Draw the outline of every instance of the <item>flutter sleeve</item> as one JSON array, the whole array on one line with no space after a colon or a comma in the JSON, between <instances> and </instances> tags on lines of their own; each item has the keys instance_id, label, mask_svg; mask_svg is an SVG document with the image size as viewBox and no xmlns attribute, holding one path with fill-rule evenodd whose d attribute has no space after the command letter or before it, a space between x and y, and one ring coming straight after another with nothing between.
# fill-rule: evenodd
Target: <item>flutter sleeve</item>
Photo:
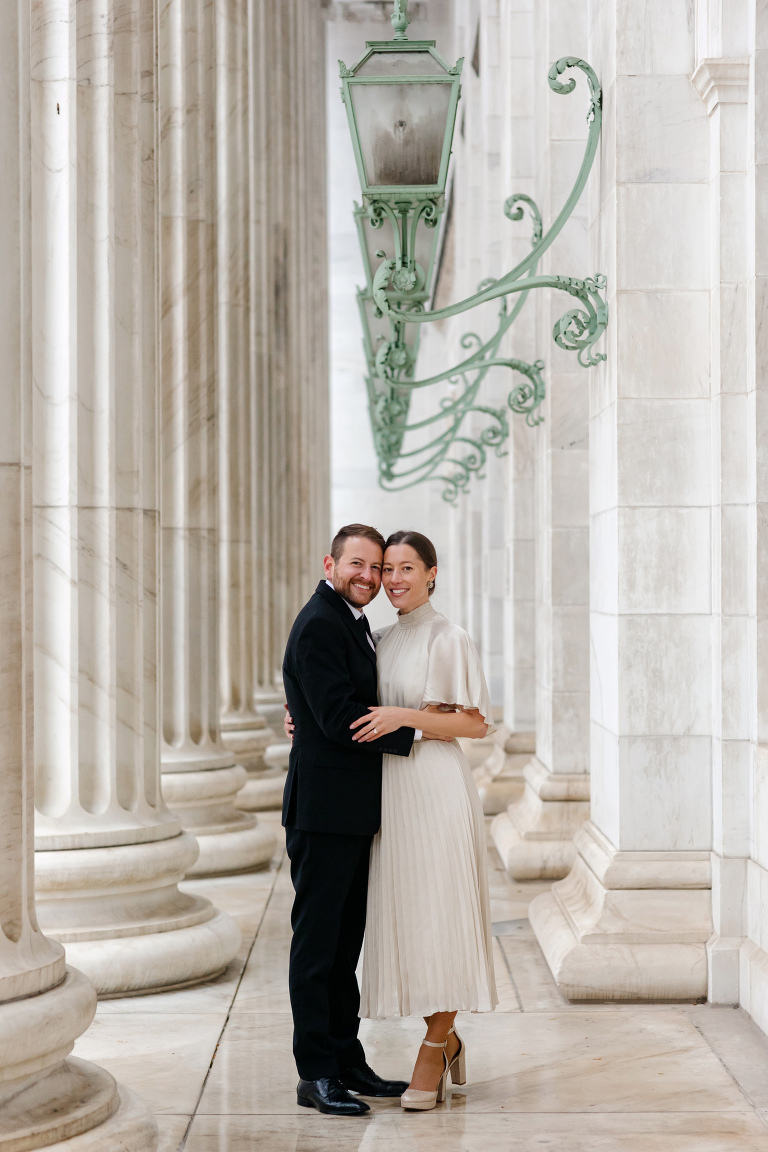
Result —
<instances>
[{"instance_id":1,"label":"flutter sleeve","mask_svg":"<svg viewBox=\"0 0 768 1152\"><path fill-rule=\"evenodd\" d=\"M428 655L427 672L422 707L442 704L466 710L479 710L489 728L489 734L494 731L491 702L480 658L470 637L464 630L446 620L438 620L433 626Z\"/></svg>"}]
</instances>

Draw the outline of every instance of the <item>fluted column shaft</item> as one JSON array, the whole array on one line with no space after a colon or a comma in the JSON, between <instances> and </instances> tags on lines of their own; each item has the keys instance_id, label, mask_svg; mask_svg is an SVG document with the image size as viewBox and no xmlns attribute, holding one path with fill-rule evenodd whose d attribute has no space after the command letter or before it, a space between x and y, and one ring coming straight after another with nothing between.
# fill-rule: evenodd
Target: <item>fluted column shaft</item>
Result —
<instances>
[{"instance_id":1,"label":"fluted column shaft","mask_svg":"<svg viewBox=\"0 0 768 1152\"><path fill-rule=\"evenodd\" d=\"M265 525L255 536L268 541L260 571L260 603L256 693L259 700L279 686L284 645L294 617L315 586L320 559L329 547L329 416L327 326L327 244L325 158L324 32L322 8L308 0L287 0L280 5L254 0L255 74L261 77L258 111L260 133L254 165L259 209L253 248L254 273L261 271L254 324L258 361L257 456L269 464L259 475L262 493L256 508Z\"/></svg>"},{"instance_id":2,"label":"fluted column shaft","mask_svg":"<svg viewBox=\"0 0 768 1152\"><path fill-rule=\"evenodd\" d=\"M218 329L217 354L218 455L220 470L219 495L219 623L221 728L223 742L250 775L237 799L240 807L254 809L279 805L282 793L282 772L268 767L263 756L276 737L257 710L255 699L256 647L259 601L257 555L268 544L257 515L256 382L252 329L251 233L258 229L254 216L253 163L263 164L266 157L254 153L250 132L257 127L252 112L253 88L260 78L253 76L253 32L250 0L221 0L217 5L216 124Z\"/></svg>"},{"instance_id":3,"label":"fluted column shaft","mask_svg":"<svg viewBox=\"0 0 768 1152\"><path fill-rule=\"evenodd\" d=\"M121 994L203 979L224 966L238 947L238 929L206 900L180 894L175 885L197 857L197 846L162 801L159 772L158 596L159 521L157 467L155 164L155 9L153 0L40 0L32 30L32 208L35 221L32 276L33 294L35 613L35 753L39 906L43 926L67 945L71 957L105 994Z\"/></svg>"},{"instance_id":4,"label":"fluted column shaft","mask_svg":"<svg viewBox=\"0 0 768 1152\"><path fill-rule=\"evenodd\" d=\"M21 1150L44 1149L65 1140L73 1152L120 1146L128 1152L153 1152L157 1145L157 1128L147 1108L131 1093L119 1087L107 1072L88 1062L68 1058L76 1038L90 1025L97 1004L94 990L83 974L66 966L63 945L43 935L36 917L34 885L32 567L31 386L32 382L30 156L30 25L26 2L11 0L0 9L0 138L4 167L0 196L0 288L4 304L0 314L0 404L4 413L0 435L0 522L3 532L0 567L0 904L0 1106L3 1146ZM34 15L36 33L52 13L40 4ZM48 105L48 116L56 116L55 104Z\"/></svg>"},{"instance_id":5,"label":"fluted column shaft","mask_svg":"<svg viewBox=\"0 0 768 1152\"><path fill-rule=\"evenodd\" d=\"M237 871L267 864L273 848L273 835L232 804L247 775L221 740L219 719L217 437L217 166L216 67L217 35L226 36L232 0L166 0L160 7L160 364L162 391L163 721L163 790L170 805L180 813L184 827L195 830L202 853L191 871L196 874Z\"/></svg>"}]
</instances>

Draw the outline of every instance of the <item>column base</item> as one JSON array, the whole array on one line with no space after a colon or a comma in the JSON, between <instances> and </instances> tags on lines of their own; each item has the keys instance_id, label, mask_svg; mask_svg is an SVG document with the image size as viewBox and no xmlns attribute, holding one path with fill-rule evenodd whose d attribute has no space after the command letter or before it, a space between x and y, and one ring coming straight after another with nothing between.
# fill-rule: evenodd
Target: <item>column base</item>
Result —
<instances>
[{"instance_id":1,"label":"column base","mask_svg":"<svg viewBox=\"0 0 768 1152\"><path fill-rule=\"evenodd\" d=\"M578 855L569 875L531 903L528 916L559 988L568 1000L687 1000L707 997L706 943L711 934L710 861L708 852L618 852L591 822L577 831L574 841Z\"/></svg>"},{"instance_id":2,"label":"column base","mask_svg":"<svg viewBox=\"0 0 768 1152\"><path fill-rule=\"evenodd\" d=\"M164 841L111 847L36 853L37 913L43 930L66 947L68 959L87 975L101 996L134 995L207 980L225 968L238 952L241 937L237 925L202 896L180 892L177 886L198 856L196 840L186 832Z\"/></svg>"},{"instance_id":3,"label":"column base","mask_svg":"<svg viewBox=\"0 0 768 1152\"><path fill-rule=\"evenodd\" d=\"M259 690L254 695L254 704L258 713L275 732L282 730L285 711L285 696L282 691L274 690Z\"/></svg>"},{"instance_id":4,"label":"column base","mask_svg":"<svg viewBox=\"0 0 768 1152\"><path fill-rule=\"evenodd\" d=\"M118 1106L112 1116L97 1127L76 1137L50 1145L45 1145L45 1152L120 1152L156 1152L158 1145L158 1131L155 1119L148 1107L136 1094L122 1085L117 1084Z\"/></svg>"},{"instance_id":5,"label":"column base","mask_svg":"<svg viewBox=\"0 0 768 1152\"><path fill-rule=\"evenodd\" d=\"M200 854L196 862L187 872L187 878L219 876L250 872L268 867L276 848L276 835L268 826L255 822L252 826L219 834L205 834L202 830L198 837Z\"/></svg>"},{"instance_id":6,"label":"column base","mask_svg":"<svg viewBox=\"0 0 768 1152\"><path fill-rule=\"evenodd\" d=\"M522 797L494 819L491 825L491 836L507 871L516 880L561 879L568 874L576 855L572 837L589 817L589 774L561 774L549 772L535 757L524 768L524 788Z\"/></svg>"},{"instance_id":7,"label":"column base","mask_svg":"<svg viewBox=\"0 0 768 1152\"><path fill-rule=\"evenodd\" d=\"M97 989L100 999L122 998L181 989L214 979L228 967L240 948L241 936L238 926L227 914L212 908L213 914L209 920L193 927L172 932L153 933L131 938L108 939L67 944L67 955L76 966L87 975Z\"/></svg>"},{"instance_id":8,"label":"column base","mask_svg":"<svg viewBox=\"0 0 768 1152\"><path fill-rule=\"evenodd\" d=\"M768 952L749 938L744 941L740 950L739 964L740 1004L764 1032L768 1031Z\"/></svg>"},{"instance_id":9,"label":"column base","mask_svg":"<svg viewBox=\"0 0 768 1152\"><path fill-rule=\"evenodd\" d=\"M474 772L475 779L485 815L496 815L505 811L508 806L522 796L525 782L523 772L535 751L535 732L512 732L505 726L501 726L491 738L494 746L490 754Z\"/></svg>"},{"instance_id":10,"label":"column base","mask_svg":"<svg viewBox=\"0 0 768 1152\"><path fill-rule=\"evenodd\" d=\"M286 775L285 771L279 768L249 777L237 797L235 806L240 810L252 812L281 810L282 806Z\"/></svg>"},{"instance_id":11,"label":"column base","mask_svg":"<svg viewBox=\"0 0 768 1152\"><path fill-rule=\"evenodd\" d=\"M163 772L162 783L164 799L171 809L180 819L183 829L194 834L199 846L199 857L188 868L187 877L198 877L242 873L267 867L276 848L276 838L271 829L258 824L256 817L235 807L235 802L247 779L247 774L240 765L199 771Z\"/></svg>"},{"instance_id":12,"label":"column base","mask_svg":"<svg viewBox=\"0 0 768 1152\"><path fill-rule=\"evenodd\" d=\"M0 1033L4 1039L0 1051L0 1152L32 1152L37 1149L60 1149L64 1152L119 1148L129 1152L153 1152L157 1145L157 1127L148 1109L137 1097L118 1086L110 1074L90 1062L68 1057L75 1039L88 1027L94 1015L96 1000L94 990L82 973L69 968L62 983L44 992L0 1005Z\"/></svg>"},{"instance_id":13,"label":"column base","mask_svg":"<svg viewBox=\"0 0 768 1152\"><path fill-rule=\"evenodd\" d=\"M221 721L221 738L224 745L233 755L237 763L250 773L263 771L267 766L263 755L275 739L275 734L262 716L253 716L245 722L239 717L223 717Z\"/></svg>"}]
</instances>

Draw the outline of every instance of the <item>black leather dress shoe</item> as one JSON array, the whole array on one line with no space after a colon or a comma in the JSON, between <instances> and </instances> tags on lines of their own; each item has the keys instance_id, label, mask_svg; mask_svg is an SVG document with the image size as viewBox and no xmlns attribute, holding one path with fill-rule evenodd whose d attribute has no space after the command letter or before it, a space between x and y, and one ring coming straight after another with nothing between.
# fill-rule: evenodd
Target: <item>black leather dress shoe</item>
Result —
<instances>
[{"instance_id":1,"label":"black leather dress shoe","mask_svg":"<svg viewBox=\"0 0 768 1152\"><path fill-rule=\"evenodd\" d=\"M366 1063L362 1065L347 1069L340 1073L340 1081L346 1089L364 1096L375 1097L401 1097L408 1087L408 1083L401 1081L392 1081L381 1079Z\"/></svg>"},{"instance_id":2,"label":"black leather dress shoe","mask_svg":"<svg viewBox=\"0 0 768 1152\"><path fill-rule=\"evenodd\" d=\"M297 1087L297 1104L304 1107L312 1107L325 1114L345 1116L361 1116L371 1111L368 1105L349 1094L339 1078L335 1077L327 1077L311 1081L300 1080Z\"/></svg>"}]
</instances>

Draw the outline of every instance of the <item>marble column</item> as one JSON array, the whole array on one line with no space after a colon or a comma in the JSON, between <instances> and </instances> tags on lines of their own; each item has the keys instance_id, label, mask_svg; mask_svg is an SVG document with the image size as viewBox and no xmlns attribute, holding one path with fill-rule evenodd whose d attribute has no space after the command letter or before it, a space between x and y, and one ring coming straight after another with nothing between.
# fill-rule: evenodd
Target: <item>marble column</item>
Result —
<instances>
[{"instance_id":1,"label":"marble column","mask_svg":"<svg viewBox=\"0 0 768 1152\"><path fill-rule=\"evenodd\" d=\"M65 1148L80 1152L122 1147L126 1152L155 1152L158 1132L153 1117L142 1101L98 1066L70 1056L75 1041L88 1027L96 1011L96 992L83 974L67 966L62 944L45 936L38 925L34 895L33 702L32 586L33 582L31 446L32 314L30 291L30 246L32 239L30 208L30 22L27 2L11 0L0 8L0 75L2 79L0 126L5 177L0 188L0 279L3 301L0 322L2 429L0 433L0 522L2 526L2 560L0 570L0 916L0 1146L15 1150ZM42 110L39 65L31 101L50 117L57 116L50 92ZM36 38L56 13L40 5L32 28Z\"/></svg>"},{"instance_id":2,"label":"marble column","mask_svg":"<svg viewBox=\"0 0 768 1152\"><path fill-rule=\"evenodd\" d=\"M221 739L219 712L217 402L223 398L217 387L217 187L218 135L226 131L234 148L238 135L227 122L226 105L217 101L217 37L231 35L229 6L210 0L163 0L159 9L159 91L160 367L162 398L161 499L163 698L162 743L163 796L186 830L194 833L201 850L186 872L193 876L238 872L268 865L274 846L274 834L233 804L248 775ZM237 355L226 332L227 354Z\"/></svg>"},{"instance_id":3,"label":"marble column","mask_svg":"<svg viewBox=\"0 0 768 1152\"><path fill-rule=\"evenodd\" d=\"M752 392L754 384L744 352L748 329L748 245L745 224L748 214L749 120L749 71L747 25L739 3L717 9L702 27L693 82L705 104L709 121L710 231L710 301L713 539L713 708L712 787L713 817L712 892L713 935L708 942L708 998L712 1003L740 1003L740 955L745 941L748 858L750 854L750 765L755 729L752 707L751 653L754 649L750 607L756 591L751 559L755 554L754 481L750 460L750 433L754 434Z\"/></svg>"},{"instance_id":4,"label":"marble column","mask_svg":"<svg viewBox=\"0 0 768 1152\"><path fill-rule=\"evenodd\" d=\"M88 975L101 995L122 995L196 982L224 969L238 950L240 935L234 922L201 897L179 893L177 883L198 857L197 844L162 801L159 775L157 390L155 308L155 24L153 0L79 3L46 0L35 6L31 40L32 369L33 385L35 600L34 606L36 829L38 910L44 930L66 945L69 959Z\"/></svg>"},{"instance_id":5,"label":"marble column","mask_svg":"<svg viewBox=\"0 0 768 1152\"><path fill-rule=\"evenodd\" d=\"M251 145L251 312L252 443L253 637L252 700L275 732L276 743L264 753L272 774L244 788L247 805L271 806L280 803L288 749L282 738L283 701L281 670L284 647L294 617L315 587L330 542L328 342L324 28L322 7L309 0L285 0L279 6L267 0L251 0L252 50L249 133Z\"/></svg>"},{"instance_id":6,"label":"marble column","mask_svg":"<svg viewBox=\"0 0 768 1152\"><path fill-rule=\"evenodd\" d=\"M542 406L543 421L535 431L535 755L524 768L524 794L493 822L491 834L507 870L517 879L551 879L566 876L576 854L571 837L589 816L589 669L588 376L573 356L552 344L552 325L564 310L563 300L553 293L537 293L531 304L537 313L536 352L545 359L546 400ZM565 0L548 0L534 9L533 113L538 146L534 195L547 225L559 211L576 176L582 158L586 136L584 92L565 99L552 94L545 80L550 63L563 55L587 55L586 30L582 14ZM589 265L586 195L542 262L542 271L570 273Z\"/></svg>"},{"instance_id":7,"label":"marble column","mask_svg":"<svg viewBox=\"0 0 768 1152\"><path fill-rule=\"evenodd\" d=\"M712 711L711 458L709 225L710 217L709 126L705 107L690 80L694 65L694 33L686 0L606 0L592 12L589 56L603 84L605 116L601 163L592 203L592 266L607 273L611 324L603 346L609 359L591 372L590 434L591 648L591 821L576 834L577 856L570 874L530 905L530 920L561 990L571 999L694 999L707 995L707 942L712 930L710 896ZM638 32L653 27L652 38Z\"/></svg>"},{"instance_id":8,"label":"marble column","mask_svg":"<svg viewBox=\"0 0 768 1152\"><path fill-rule=\"evenodd\" d=\"M492 739L494 747L475 776L487 816L501 813L522 796L525 784L524 770L535 751L535 668L534 457L535 433L520 416L510 416L510 432L499 488L503 497L503 510L493 532L493 570L500 585L501 615L495 626L501 642L501 664L503 719ZM500 198L491 211L484 214L489 258L499 247L501 259L496 275L514 266L530 249L530 221L509 224L502 215L502 201L514 191L537 197L534 176L534 15L528 0L509 0L501 6L487 1L481 7L480 78L484 93L485 165L500 183ZM535 301L529 300L506 340L505 353L534 362L542 352L536 347ZM503 405L512 386L518 382L505 373L500 401ZM503 118L498 109L508 110Z\"/></svg>"},{"instance_id":9,"label":"marble column","mask_svg":"<svg viewBox=\"0 0 768 1152\"><path fill-rule=\"evenodd\" d=\"M255 652L259 610L258 553L265 542L257 532L257 382L253 333L251 231L259 225L254 218L253 165L268 162L266 155L254 155L253 90L261 78L254 74L254 34L251 0L218 0L216 37L217 309L217 404L219 477L219 572L220 718L222 741L249 775L236 800L238 808L255 810L279 806L282 799L283 772L265 763L265 752L273 753L277 737L255 706Z\"/></svg>"}]
</instances>

